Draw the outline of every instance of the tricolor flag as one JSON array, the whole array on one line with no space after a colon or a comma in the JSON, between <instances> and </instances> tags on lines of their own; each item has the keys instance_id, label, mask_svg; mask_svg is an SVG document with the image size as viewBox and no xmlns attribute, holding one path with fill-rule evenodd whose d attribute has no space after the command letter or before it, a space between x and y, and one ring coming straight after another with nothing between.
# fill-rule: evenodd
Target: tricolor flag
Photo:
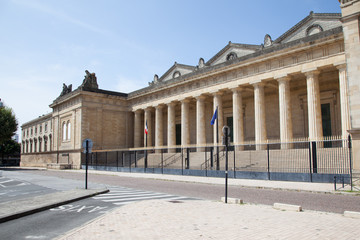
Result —
<instances>
[{"instance_id":1,"label":"tricolor flag","mask_svg":"<svg viewBox=\"0 0 360 240\"><path fill-rule=\"evenodd\" d=\"M145 128L145 134L147 135L148 134L148 130L147 121L146 119Z\"/></svg>"},{"instance_id":2,"label":"tricolor flag","mask_svg":"<svg viewBox=\"0 0 360 240\"><path fill-rule=\"evenodd\" d=\"M211 125L213 125L214 124L216 119L217 119L217 107L216 109L213 116L211 120Z\"/></svg>"}]
</instances>

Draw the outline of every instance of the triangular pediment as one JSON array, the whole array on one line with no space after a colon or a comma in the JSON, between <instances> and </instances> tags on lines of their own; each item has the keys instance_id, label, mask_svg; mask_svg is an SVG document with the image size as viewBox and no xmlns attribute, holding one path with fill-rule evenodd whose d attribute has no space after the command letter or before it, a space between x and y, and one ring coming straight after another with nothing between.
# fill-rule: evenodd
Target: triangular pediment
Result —
<instances>
[{"instance_id":1,"label":"triangular pediment","mask_svg":"<svg viewBox=\"0 0 360 240\"><path fill-rule=\"evenodd\" d=\"M286 43L312 35L316 34L320 32L325 31L336 28L342 26L341 21L341 13L316 13L310 12L310 14L278 38L273 43Z\"/></svg>"},{"instance_id":2,"label":"triangular pediment","mask_svg":"<svg viewBox=\"0 0 360 240\"><path fill-rule=\"evenodd\" d=\"M194 66L186 65L175 62L173 66L165 73L159 79L161 82L170 80L192 72L197 68Z\"/></svg>"},{"instance_id":3,"label":"triangular pediment","mask_svg":"<svg viewBox=\"0 0 360 240\"><path fill-rule=\"evenodd\" d=\"M259 45L239 44L235 43L228 42L230 43L226 46L213 57L205 64L208 66L213 66L233 59L245 56L249 54L251 54L260 49L261 49L261 46Z\"/></svg>"}]
</instances>

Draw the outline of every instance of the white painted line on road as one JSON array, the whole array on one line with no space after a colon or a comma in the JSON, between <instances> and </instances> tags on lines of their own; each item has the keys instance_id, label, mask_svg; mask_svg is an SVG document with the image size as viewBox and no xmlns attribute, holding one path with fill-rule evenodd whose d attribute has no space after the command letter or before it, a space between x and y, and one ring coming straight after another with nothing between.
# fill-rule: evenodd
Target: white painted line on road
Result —
<instances>
[{"instance_id":1,"label":"white painted line on road","mask_svg":"<svg viewBox=\"0 0 360 240\"><path fill-rule=\"evenodd\" d=\"M170 196L166 196L168 197L164 197L152 198L150 199L159 199L174 200L179 200L185 198L183 197L178 197ZM137 201L125 201L113 203L113 204L118 205L124 205L132 203L137 202L144 200L145 199L140 199Z\"/></svg>"},{"instance_id":2,"label":"white painted line on road","mask_svg":"<svg viewBox=\"0 0 360 240\"><path fill-rule=\"evenodd\" d=\"M105 202L111 202L132 200L136 200L147 199L163 197L173 197L173 195L167 195L153 194L155 195L143 196L137 196L139 195L132 196L121 198L114 199L102 200Z\"/></svg>"},{"instance_id":3,"label":"white painted line on road","mask_svg":"<svg viewBox=\"0 0 360 240\"><path fill-rule=\"evenodd\" d=\"M147 193L131 194L123 195L107 196L103 196L93 197L93 199L98 199L96 200L101 199L99 200L104 199L120 198L124 198L137 196L141 196L154 195L152 196L161 195L159 194L153 193L147 192Z\"/></svg>"}]
</instances>

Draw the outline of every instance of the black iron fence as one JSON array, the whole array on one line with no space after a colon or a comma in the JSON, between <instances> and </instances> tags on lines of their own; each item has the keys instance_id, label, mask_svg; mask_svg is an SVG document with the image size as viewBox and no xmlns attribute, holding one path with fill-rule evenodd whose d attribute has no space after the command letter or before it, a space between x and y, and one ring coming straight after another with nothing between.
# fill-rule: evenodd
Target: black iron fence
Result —
<instances>
[{"instance_id":1,"label":"black iron fence","mask_svg":"<svg viewBox=\"0 0 360 240\"><path fill-rule=\"evenodd\" d=\"M331 139L319 141L297 141L284 143L274 142L269 142L265 144L258 144L252 143L237 145L230 145L228 151L228 161L229 177L239 178L283 180L302 181L333 182L334 177L351 176L351 138L347 139ZM130 172L160 173L169 174L222 177L225 173L225 146L207 145L205 146L193 146L174 148L155 148L95 151L89 155L88 159L89 169ZM82 165L85 166L85 154L82 155Z\"/></svg>"}]
</instances>

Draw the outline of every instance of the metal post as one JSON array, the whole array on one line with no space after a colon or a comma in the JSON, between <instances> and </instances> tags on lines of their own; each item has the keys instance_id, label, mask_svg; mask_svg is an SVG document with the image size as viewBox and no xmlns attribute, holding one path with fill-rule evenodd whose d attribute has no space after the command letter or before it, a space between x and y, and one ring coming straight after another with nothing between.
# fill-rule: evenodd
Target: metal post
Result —
<instances>
[{"instance_id":1,"label":"metal post","mask_svg":"<svg viewBox=\"0 0 360 240\"><path fill-rule=\"evenodd\" d=\"M210 165L212 171L214 166L213 152L214 148L212 146L210 149L210 155L211 159L210 160Z\"/></svg>"},{"instance_id":2,"label":"metal post","mask_svg":"<svg viewBox=\"0 0 360 240\"><path fill-rule=\"evenodd\" d=\"M268 180L270 180L270 160L269 151L270 153L269 147L269 143L267 143L267 168L268 176Z\"/></svg>"},{"instance_id":3,"label":"metal post","mask_svg":"<svg viewBox=\"0 0 360 240\"><path fill-rule=\"evenodd\" d=\"M147 165L148 161L147 163L148 160L147 151L146 147L147 149L147 135L146 133L145 142L145 150L146 148L145 152L144 167L144 172L146 172Z\"/></svg>"},{"instance_id":4,"label":"metal post","mask_svg":"<svg viewBox=\"0 0 360 240\"><path fill-rule=\"evenodd\" d=\"M161 149L161 161L162 173L163 175L163 170L164 166L163 163L164 165L163 160L163 149Z\"/></svg>"},{"instance_id":5,"label":"metal post","mask_svg":"<svg viewBox=\"0 0 360 240\"><path fill-rule=\"evenodd\" d=\"M236 158L235 154L236 156L235 146L234 146L233 150L234 160L233 158L234 162L234 166L233 164L234 170L234 178L236 178Z\"/></svg>"},{"instance_id":6,"label":"metal post","mask_svg":"<svg viewBox=\"0 0 360 240\"><path fill-rule=\"evenodd\" d=\"M308 145L309 151L309 170L310 178L310 182L312 182L312 166L311 161L312 163L311 159L311 155L312 157L311 152L311 143L310 140Z\"/></svg>"},{"instance_id":7,"label":"metal post","mask_svg":"<svg viewBox=\"0 0 360 240\"><path fill-rule=\"evenodd\" d=\"M228 187L228 148L229 140L228 142L229 129L226 125L223 129L225 141L225 153L226 151L225 160L226 158L225 167L225 203L227 203Z\"/></svg>"},{"instance_id":8,"label":"metal post","mask_svg":"<svg viewBox=\"0 0 360 240\"><path fill-rule=\"evenodd\" d=\"M349 158L350 178L351 191L353 191L353 186L352 171L352 140L350 134L348 137Z\"/></svg>"},{"instance_id":9,"label":"metal post","mask_svg":"<svg viewBox=\"0 0 360 240\"><path fill-rule=\"evenodd\" d=\"M316 142L312 142L312 152L313 168L313 173L317 173L317 153L316 146Z\"/></svg>"},{"instance_id":10,"label":"metal post","mask_svg":"<svg viewBox=\"0 0 360 240\"><path fill-rule=\"evenodd\" d=\"M117 172L118 170L118 151L116 151L116 160Z\"/></svg>"},{"instance_id":11,"label":"metal post","mask_svg":"<svg viewBox=\"0 0 360 240\"><path fill-rule=\"evenodd\" d=\"M218 120L219 118L218 105L216 109L218 115L216 121L216 136L217 152L217 167L216 165L217 170L220 170L219 153L219 145L218 147L219 141L218 126Z\"/></svg>"},{"instance_id":12,"label":"metal post","mask_svg":"<svg viewBox=\"0 0 360 240\"><path fill-rule=\"evenodd\" d=\"M86 167L85 182L85 189L88 189L88 183L87 185L88 181L88 151L89 145L87 140L86 143Z\"/></svg>"},{"instance_id":13,"label":"metal post","mask_svg":"<svg viewBox=\"0 0 360 240\"><path fill-rule=\"evenodd\" d=\"M135 149L134 153L135 159L135 168L137 168L137 152Z\"/></svg>"}]
</instances>

